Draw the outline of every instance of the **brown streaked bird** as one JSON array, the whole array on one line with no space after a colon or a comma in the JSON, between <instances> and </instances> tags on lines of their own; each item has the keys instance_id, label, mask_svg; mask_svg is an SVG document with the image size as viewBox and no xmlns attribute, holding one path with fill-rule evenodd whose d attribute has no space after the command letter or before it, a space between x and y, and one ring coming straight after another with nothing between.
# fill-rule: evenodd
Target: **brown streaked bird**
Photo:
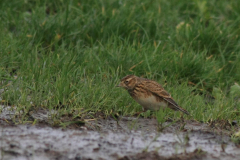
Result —
<instances>
[{"instance_id":1,"label":"brown streaked bird","mask_svg":"<svg viewBox=\"0 0 240 160\"><path fill-rule=\"evenodd\" d=\"M155 111L160 109L160 107L166 108L167 106L171 109L176 111L180 111L188 115L189 115L189 113L178 105L167 91L165 91L163 87L155 81L143 78L138 77L133 75L129 75L123 78L122 77L120 84L117 86L123 88L127 90L133 99L137 102L142 106L144 111L148 110L152 110Z\"/></svg>"}]
</instances>

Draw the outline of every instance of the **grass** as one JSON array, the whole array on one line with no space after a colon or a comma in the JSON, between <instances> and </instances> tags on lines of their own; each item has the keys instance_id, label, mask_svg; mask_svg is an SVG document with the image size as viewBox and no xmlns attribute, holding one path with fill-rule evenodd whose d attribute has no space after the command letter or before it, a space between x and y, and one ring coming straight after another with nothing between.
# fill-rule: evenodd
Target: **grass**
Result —
<instances>
[{"instance_id":1,"label":"grass","mask_svg":"<svg viewBox=\"0 0 240 160\"><path fill-rule=\"evenodd\" d=\"M59 125L61 116L66 115L83 118L91 113L102 112L106 115L116 114L123 115L132 115L142 109L125 91L115 87L121 78L128 74L133 74L153 79L164 85L178 103L190 112L192 117L183 116L184 118L207 122L221 119L239 121L239 105L235 100L240 94L231 90L232 86L236 86L240 79L240 31L239 27L240 19L240 2L233 0L218 1L214 0L205 1L199 0L190 1L180 0L167 1L145 0L132 0L79 1L73 0L68 1L40 0L32 1L22 0L11 2L4 0L0 2L0 34L1 38L0 45L0 78L4 92L0 95L3 103L17 106L18 110L24 113L21 117L22 122L27 121L29 111L39 107L44 107L50 109L57 109L59 113L52 117ZM167 110L166 115L175 119L180 118L180 113ZM214 102L206 103L206 97L215 97Z\"/></svg>"}]
</instances>

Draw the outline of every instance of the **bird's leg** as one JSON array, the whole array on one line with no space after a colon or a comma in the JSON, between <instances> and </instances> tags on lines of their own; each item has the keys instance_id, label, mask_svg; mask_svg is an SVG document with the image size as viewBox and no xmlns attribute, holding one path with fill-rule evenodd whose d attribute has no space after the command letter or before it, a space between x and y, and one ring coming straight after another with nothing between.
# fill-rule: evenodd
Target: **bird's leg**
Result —
<instances>
[{"instance_id":1,"label":"bird's leg","mask_svg":"<svg viewBox=\"0 0 240 160\"><path fill-rule=\"evenodd\" d=\"M139 116L142 112L143 113L147 111L143 106L142 109L143 111L138 112L133 115Z\"/></svg>"},{"instance_id":2,"label":"bird's leg","mask_svg":"<svg viewBox=\"0 0 240 160\"><path fill-rule=\"evenodd\" d=\"M137 112L133 115L139 116L140 114L146 112L144 111L140 111L142 112Z\"/></svg>"},{"instance_id":3,"label":"bird's leg","mask_svg":"<svg viewBox=\"0 0 240 160\"><path fill-rule=\"evenodd\" d=\"M183 118L184 114L185 113L181 113L180 121L183 123L184 123L184 116Z\"/></svg>"}]
</instances>

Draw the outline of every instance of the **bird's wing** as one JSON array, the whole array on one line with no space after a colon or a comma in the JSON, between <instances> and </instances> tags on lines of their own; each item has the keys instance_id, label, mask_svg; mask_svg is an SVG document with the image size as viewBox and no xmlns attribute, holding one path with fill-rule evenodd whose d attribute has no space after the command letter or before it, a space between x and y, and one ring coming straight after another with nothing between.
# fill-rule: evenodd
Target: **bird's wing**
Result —
<instances>
[{"instance_id":1,"label":"bird's wing","mask_svg":"<svg viewBox=\"0 0 240 160\"><path fill-rule=\"evenodd\" d=\"M161 85L154 81L148 80L149 81L144 81L145 85L142 86L145 86L145 90L146 89L155 95L162 98L170 104L172 104L168 107L174 110L178 110L183 112L184 113L189 115L189 114L186 110L182 108L176 103L168 92L164 90L164 89Z\"/></svg>"}]
</instances>

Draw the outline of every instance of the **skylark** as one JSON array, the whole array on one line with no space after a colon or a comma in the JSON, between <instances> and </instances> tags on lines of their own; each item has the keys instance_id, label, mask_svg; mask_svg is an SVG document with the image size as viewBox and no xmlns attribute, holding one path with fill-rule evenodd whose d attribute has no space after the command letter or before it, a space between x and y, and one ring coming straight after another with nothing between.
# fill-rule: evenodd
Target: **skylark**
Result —
<instances>
[{"instance_id":1,"label":"skylark","mask_svg":"<svg viewBox=\"0 0 240 160\"><path fill-rule=\"evenodd\" d=\"M117 86L123 88L127 90L133 99L137 102L142 106L144 111L148 110L152 110L154 111L159 110L161 106L162 107L164 108L168 107L173 110L178 111L180 111L188 115L190 114L186 111L186 110L182 108L176 103L168 92L164 90L164 89L161 85L156 82L152 80L147 79L138 77L133 75L129 75L123 78L122 77L120 84Z\"/></svg>"}]
</instances>

